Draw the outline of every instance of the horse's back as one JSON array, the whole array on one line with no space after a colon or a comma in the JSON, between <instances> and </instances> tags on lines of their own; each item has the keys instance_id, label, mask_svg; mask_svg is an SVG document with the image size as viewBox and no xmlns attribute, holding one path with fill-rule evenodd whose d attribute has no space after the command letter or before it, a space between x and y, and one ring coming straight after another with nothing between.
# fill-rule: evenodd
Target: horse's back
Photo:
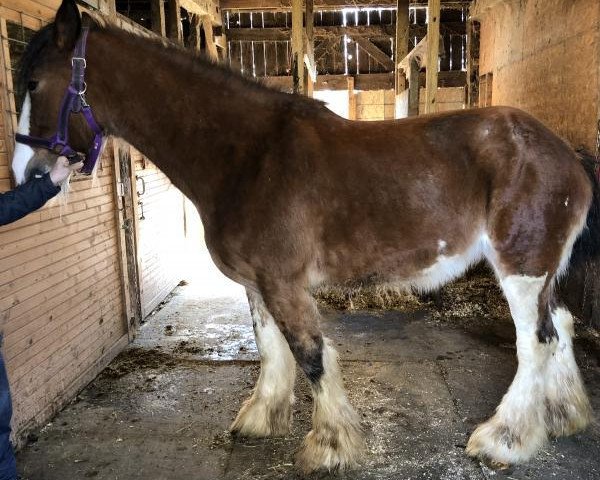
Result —
<instances>
[{"instance_id":1,"label":"horse's back","mask_svg":"<svg viewBox=\"0 0 600 480\"><path fill-rule=\"evenodd\" d=\"M460 111L396 121L374 122L343 122L337 136L328 136L328 148L323 148L322 156L315 156L315 180L311 185L319 199L320 262L335 280L358 278L404 279L418 278L445 259L454 257L460 265L442 265L442 269L454 271L480 258L488 247L513 255L543 240L555 258L569 233L579 224L589 205L590 197L589 183L573 151L543 124L524 112L510 107L492 107L483 109ZM548 267L549 259L524 260L520 257L510 269L521 268L523 261L536 270Z\"/></svg>"}]
</instances>

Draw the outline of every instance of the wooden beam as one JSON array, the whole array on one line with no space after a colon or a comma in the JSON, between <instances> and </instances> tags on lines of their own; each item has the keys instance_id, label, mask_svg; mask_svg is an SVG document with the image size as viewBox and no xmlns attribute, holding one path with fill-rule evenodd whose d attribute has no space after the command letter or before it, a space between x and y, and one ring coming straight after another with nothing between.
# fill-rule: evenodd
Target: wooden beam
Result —
<instances>
[{"instance_id":1,"label":"wooden beam","mask_svg":"<svg viewBox=\"0 0 600 480\"><path fill-rule=\"evenodd\" d=\"M218 55L217 46L214 39L214 35L213 28L212 19L210 15L204 15L202 18L202 26L204 30L205 35L206 49L206 53L208 57L214 60L218 60Z\"/></svg>"},{"instance_id":2,"label":"wooden beam","mask_svg":"<svg viewBox=\"0 0 600 480\"><path fill-rule=\"evenodd\" d=\"M168 37L172 40L180 44L183 44L183 34L181 21L180 8L180 0L167 0L168 15L169 19L168 26Z\"/></svg>"},{"instance_id":3,"label":"wooden beam","mask_svg":"<svg viewBox=\"0 0 600 480\"><path fill-rule=\"evenodd\" d=\"M305 95L312 97L314 86L314 82L316 82L316 68L314 56L314 0L305 0L305 40L304 61L306 69L305 74Z\"/></svg>"},{"instance_id":4,"label":"wooden beam","mask_svg":"<svg viewBox=\"0 0 600 480\"><path fill-rule=\"evenodd\" d=\"M292 65L293 87L294 93L304 94L305 90L304 79L304 40L303 11L303 4L302 0L292 0L292 32L291 36L292 48Z\"/></svg>"},{"instance_id":5,"label":"wooden beam","mask_svg":"<svg viewBox=\"0 0 600 480\"><path fill-rule=\"evenodd\" d=\"M396 28L394 61L395 65L394 69L395 73L395 106L399 107L399 95L406 89L406 79L404 74L399 67L400 62L408 53L409 31L409 0L397 0L397 5ZM399 112L396 111L396 118L399 118Z\"/></svg>"},{"instance_id":6,"label":"wooden beam","mask_svg":"<svg viewBox=\"0 0 600 480\"><path fill-rule=\"evenodd\" d=\"M150 0L151 8L151 17L152 31L156 34L162 37L166 37L166 25L164 4L164 0Z\"/></svg>"},{"instance_id":7,"label":"wooden beam","mask_svg":"<svg viewBox=\"0 0 600 480\"><path fill-rule=\"evenodd\" d=\"M370 26L354 26L314 27L314 38L331 37L329 38L341 37L345 35L352 36L364 36L368 38L377 38L388 39L394 36L394 30L392 26L378 25ZM282 41L290 40L291 36L291 29L282 27L274 27L272 28L231 28L226 30L226 35L229 40L240 41Z\"/></svg>"},{"instance_id":8,"label":"wooden beam","mask_svg":"<svg viewBox=\"0 0 600 480\"><path fill-rule=\"evenodd\" d=\"M193 0L180 0L180 7L185 9L188 12L202 16L211 14L209 5L208 5L203 2L202 4Z\"/></svg>"},{"instance_id":9,"label":"wooden beam","mask_svg":"<svg viewBox=\"0 0 600 480\"><path fill-rule=\"evenodd\" d=\"M355 78L351 76L347 76L347 84L349 104L348 113L348 119L352 120L356 120L357 116L357 104L355 90Z\"/></svg>"},{"instance_id":10,"label":"wooden beam","mask_svg":"<svg viewBox=\"0 0 600 480\"><path fill-rule=\"evenodd\" d=\"M194 51L200 51L201 47L201 38L200 29L202 21L202 18L199 14L189 13L189 34L187 42L187 47Z\"/></svg>"},{"instance_id":11,"label":"wooden beam","mask_svg":"<svg viewBox=\"0 0 600 480\"><path fill-rule=\"evenodd\" d=\"M367 39L361 36L353 36L352 39L366 52L377 62L383 66L387 70L394 71L394 63L388 55L377 47L377 46Z\"/></svg>"},{"instance_id":12,"label":"wooden beam","mask_svg":"<svg viewBox=\"0 0 600 480\"><path fill-rule=\"evenodd\" d=\"M371 25L369 26L322 26L314 27L314 37L321 39L328 38L337 39L345 35L352 36L361 36L373 40L388 40L396 35L395 27L391 25ZM224 30L228 39L236 41L286 41L291 39L291 28L281 27L268 27L266 28L232 28ZM450 22L439 25L442 31L450 32L456 34L465 34L465 24L461 22ZM424 37L427 32L427 27L418 25L408 25L408 37Z\"/></svg>"},{"instance_id":13,"label":"wooden beam","mask_svg":"<svg viewBox=\"0 0 600 480\"><path fill-rule=\"evenodd\" d=\"M437 92L438 68L439 46L440 3L440 0L429 0L428 5L428 25L427 42L426 65L426 84L425 107L425 113L435 113L437 110L436 98Z\"/></svg>"},{"instance_id":14,"label":"wooden beam","mask_svg":"<svg viewBox=\"0 0 600 480\"><path fill-rule=\"evenodd\" d=\"M289 11L292 4L292 0L221 0L220 4L222 10L253 10L260 11L264 10ZM315 0L314 6L319 10L327 9L331 10L345 8L356 8L358 4L355 0ZM442 0L442 8L447 9L460 9L467 7L471 4L471 0ZM375 7L396 6L397 0L360 0L359 6L370 6ZM420 1L418 2L411 2L411 5L427 6L427 1Z\"/></svg>"},{"instance_id":15,"label":"wooden beam","mask_svg":"<svg viewBox=\"0 0 600 480\"><path fill-rule=\"evenodd\" d=\"M467 21L467 75L467 99L466 103L469 108L478 106L479 90L479 23L471 19Z\"/></svg>"},{"instance_id":16,"label":"wooden beam","mask_svg":"<svg viewBox=\"0 0 600 480\"><path fill-rule=\"evenodd\" d=\"M98 7L99 11L106 15L110 16L114 16L117 12L116 5L116 1L114 0L99 0Z\"/></svg>"},{"instance_id":17,"label":"wooden beam","mask_svg":"<svg viewBox=\"0 0 600 480\"><path fill-rule=\"evenodd\" d=\"M394 83L394 76L392 72L387 73L373 74L362 74L352 77L354 80L354 88L361 91L372 90L386 90L393 89ZM318 75L314 90L347 90L349 76L343 75ZM278 76L276 77L262 77L261 82L271 87L282 91L293 92L293 83L292 76Z\"/></svg>"},{"instance_id":18,"label":"wooden beam","mask_svg":"<svg viewBox=\"0 0 600 480\"><path fill-rule=\"evenodd\" d=\"M420 84L419 79L420 77L418 61L413 57L410 61L411 63L409 71L410 71L410 75L408 79L409 86L408 87L408 116L417 116L419 113L419 100Z\"/></svg>"},{"instance_id":19,"label":"wooden beam","mask_svg":"<svg viewBox=\"0 0 600 480\"><path fill-rule=\"evenodd\" d=\"M14 90L13 79L11 73L11 63L9 46L7 40L8 36L7 21L0 16L0 105L2 109L0 113L0 125L4 125L3 132L0 130L4 135L0 135L0 144L4 143L7 155L7 159L11 159L14 151L14 135L17 129L17 119L14 113L16 110L14 96L8 93ZM12 174L6 175L11 178L8 182L7 188L13 185ZM0 190L5 191L4 185L0 185ZM6 163L9 164L10 160Z\"/></svg>"}]
</instances>

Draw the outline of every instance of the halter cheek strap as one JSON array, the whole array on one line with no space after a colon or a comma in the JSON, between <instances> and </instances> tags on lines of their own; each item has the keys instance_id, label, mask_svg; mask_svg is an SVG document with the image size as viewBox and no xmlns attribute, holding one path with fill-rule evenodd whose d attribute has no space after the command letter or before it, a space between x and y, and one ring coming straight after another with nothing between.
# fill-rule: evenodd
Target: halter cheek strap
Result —
<instances>
[{"instance_id":1,"label":"halter cheek strap","mask_svg":"<svg viewBox=\"0 0 600 480\"><path fill-rule=\"evenodd\" d=\"M88 175L92 173L100 155L104 136L101 128L95 120L92 110L85 97L86 88L85 77L85 70L87 66L86 57L86 46L89 28L84 27L74 49L71 61L72 67L72 74L71 81L64 95L59 113L58 124L55 134L48 138L30 136L17 133L15 137L16 141L33 147L44 148L65 156L69 157L70 161L78 161L78 154L68 143L69 134L68 125L71 113L82 113L94 136L93 142L84 161L81 173Z\"/></svg>"}]
</instances>

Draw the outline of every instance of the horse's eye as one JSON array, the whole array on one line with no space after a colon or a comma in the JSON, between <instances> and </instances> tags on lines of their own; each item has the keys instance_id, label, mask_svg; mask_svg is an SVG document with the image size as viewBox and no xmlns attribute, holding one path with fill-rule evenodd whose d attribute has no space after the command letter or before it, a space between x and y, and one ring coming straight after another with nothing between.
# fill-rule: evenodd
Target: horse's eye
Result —
<instances>
[{"instance_id":1,"label":"horse's eye","mask_svg":"<svg viewBox=\"0 0 600 480\"><path fill-rule=\"evenodd\" d=\"M32 92L36 89L38 85L38 81L29 81L27 87L30 92Z\"/></svg>"}]
</instances>

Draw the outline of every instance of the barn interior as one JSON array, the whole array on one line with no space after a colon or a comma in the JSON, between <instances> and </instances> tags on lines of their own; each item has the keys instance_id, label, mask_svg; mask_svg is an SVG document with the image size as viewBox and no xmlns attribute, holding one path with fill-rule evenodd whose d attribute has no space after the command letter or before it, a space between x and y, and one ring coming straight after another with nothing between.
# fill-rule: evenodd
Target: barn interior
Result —
<instances>
[{"instance_id":1,"label":"barn interior","mask_svg":"<svg viewBox=\"0 0 600 480\"><path fill-rule=\"evenodd\" d=\"M95 178L78 177L70 183L70 191L24 219L0 228L0 305L3 338L2 351L8 369L14 408L12 429L22 479L304 479L294 466L294 455L310 428L311 398L309 383L299 374L292 433L285 437L249 440L230 435L228 428L258 377L260 363L244 289L224 277L212 263L203 240L202 225L194 206L147 157L119 139L108 139ZM600 3L593 0L79 0L80 10L94 11L134 34L164 37L273 88L321 100L338 115L357 121L390 120L455 110L508 104L533 114L575 148L581 148L598 158L600 147ZM500 469L465 456L465 444L476 425L490 416L512 380L517 366L514 328L507 305L490 271L480 265L463 278L429 296L364 289L353 292L325 291L317 295L325 332L339 351L344 381L367 435L368 456L360 468L347 472L319 472L308 478L385 479L600 479L600 428L596 422L581 434L553 440L530 462ZM14 76L24 48L36 31L53 20L60 0L0 0L0 192L14 187L10 166L22 99L14 87ZM600 319L597 266L592 262L585 271L566 277L560 295L577 316L575 350L594 410L600 411Z\"/></svg>"}]
</instances>

